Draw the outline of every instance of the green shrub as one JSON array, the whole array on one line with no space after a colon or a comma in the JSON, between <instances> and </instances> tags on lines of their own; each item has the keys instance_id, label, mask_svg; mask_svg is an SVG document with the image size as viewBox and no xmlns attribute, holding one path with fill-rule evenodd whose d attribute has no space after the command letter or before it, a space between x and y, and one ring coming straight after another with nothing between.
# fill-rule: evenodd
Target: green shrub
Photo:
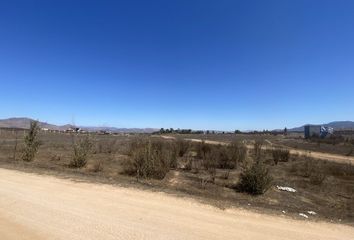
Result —
<instances>
[{"instance_id":1,"label":"green shrub","mask_svg":"<svg viewBox=\"0 0 354 240\"><path fill-rule=\"evenodd\" d=\"M92 149L93 145L89 138L90 137L86 137L82 139L81 139L77 142L73 141L73 154L72 159L69 165L70 167L77 168L81 168L87 165L87 159L91 149Z\"/></svg>"},{"instance_id":2,"label":"green shrub","mask_svg":"<svg viewBox=\"0 0 354 240\"><path fill-rule=\"evenodd\" d=\"M40 128L38 124L38 121L31 121L30 126L29 132L27 134L24 139L25 147L23 150L22 155L22 160L28 162L33 161L35 156L38 151L38 149L41 144L38 135L40 131Z\"/></svg>"},{"instance_id":3,"label":"green shrub","mask_svg":"<svg viewBox=\"0 0 354 240\"><path fill-rule=\"evenodd\" d=\"M269 172L269 170L261 161L257 161L250 166L251 167L246 167L241 173L239 182L236 188L240 191L246 192L252 194L257 195L265 193L269 188L271 186L272 178Z\"/></svg>"}]
</instances>

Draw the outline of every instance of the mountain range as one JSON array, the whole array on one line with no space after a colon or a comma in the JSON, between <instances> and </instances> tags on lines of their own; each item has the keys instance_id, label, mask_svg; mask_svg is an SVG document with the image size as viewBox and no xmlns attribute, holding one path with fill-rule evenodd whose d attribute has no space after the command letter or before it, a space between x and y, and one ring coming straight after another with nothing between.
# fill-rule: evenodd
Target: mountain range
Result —
<instances>
[{"instance_id":1,"label":"mountain range","mask_svg":"<svg viewBox=\"0 0 354 240\"><path fill-rule=\"evenodd\" d=\"M100 127L80 126L76 126L84 130L89 131L108 131L116 133L151 133L157 131L158 131L158 129L152 128L126 128L104 127ZM7 119L0 119L0 128L19 128L28 129L30 125L30 122L34 120L30 118L9 118ZM44 122L39 121L39 125L41 128L45 128L53 130L60 130L62 131L75 126L69 124L63 125L57 125L51 124Z\"/></svg>"},{"instance_id":2,"label":"mountain range","mask_svg":"<svg viewBox=\"0 0 354 240\"><path fill-rule=\"evenodd\" d=\"M160 130L155 128L120 128L112 127L78 126L82 129L88 131L108 131L116 133L150 133ZM30 123L34 119L26 118L9 118L0 120L0 128L20 128L29 129ZM313 124L317 125L328 126L334 128L334 130L347 129L354 129L354 121L335 121L330 123L320 124ZM46 128L54 130L65 130L74 126L70 124L62 125L57 125L51 124L44 122L39 122L40 128ZM303 131L305 125L302 126L288 129L288 131Z\"/></svg>"}]
</instances>

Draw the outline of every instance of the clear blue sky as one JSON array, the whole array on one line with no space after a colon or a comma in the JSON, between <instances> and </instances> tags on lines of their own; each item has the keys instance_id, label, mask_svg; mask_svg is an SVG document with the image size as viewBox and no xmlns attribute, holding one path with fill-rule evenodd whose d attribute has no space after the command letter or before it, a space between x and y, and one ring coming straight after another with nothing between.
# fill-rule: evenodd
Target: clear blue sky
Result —
<instances>
[{"instance_id":1,"label":"clear blue sky","mask_svg":"<svg viewBox=\"0 0 354 240\"><path fill-rule=\"evenodd\" d=\"M296 0L262 1L191 1L117 1L84 1L64 0L52 1L10 0L0 2L0 118L25 116L57 124L69 123L74 120L77 125L109 125L119 127L163 127L205 129L268 129L298 126L307 123L320 123L336 120L354 120L354 1Z\"/></svg>"}]
</instances>

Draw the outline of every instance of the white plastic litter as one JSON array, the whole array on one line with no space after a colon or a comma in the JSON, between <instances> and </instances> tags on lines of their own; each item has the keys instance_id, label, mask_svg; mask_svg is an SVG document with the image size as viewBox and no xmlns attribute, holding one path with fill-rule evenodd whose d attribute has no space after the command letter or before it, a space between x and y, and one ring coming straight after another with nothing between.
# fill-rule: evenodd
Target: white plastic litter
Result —
<instances>
[{"instance_id":1,"label":"white plastic litter","mask_svg":"<svg viewBox=\"0 0 354 240\"><path fill-rule=\"evenodd\" d=\"M299 213L299 215L305 218L309 218L306 214L302 213Z\"/></svg>"},{"instance_id":2,"label":"white plastic litter","mask_svg":"<svg viewBox=\"0 0 354 240\"><path fill-rule=\"evenodd\" d=\"M317 213L313 211L307 211L308 214L312 215L316 215Z\"/></svg>"},{"instance_id":3,"label":"white plastic litter","mask_svg":"<svg viewBox=\"0 0 354 240\"><path fill-rule=\"evenodd\" d=\"M296 192L296 190L295 189L290 187L276 186L278 190L286 191L291 192Z\"/></svg>"},{"instance_id":4,"label":"white plastic litter","mask_svg":"<svg viewBox=\"0 0 354 240\"><path fill-rule=\"evenodd\" d=\"M282 213L285 214L287 212L283 210Z\"/></svg>"}]
</instances>

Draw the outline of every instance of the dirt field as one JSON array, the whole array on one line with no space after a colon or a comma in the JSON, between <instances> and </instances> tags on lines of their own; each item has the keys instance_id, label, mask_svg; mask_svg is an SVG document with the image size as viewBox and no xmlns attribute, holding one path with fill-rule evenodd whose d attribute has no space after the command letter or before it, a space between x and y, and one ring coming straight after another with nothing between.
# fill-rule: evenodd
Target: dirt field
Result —
<instances>
[{"instance_id":1,"label":"dirt field","mask_svg":"<svg viewBox=\"0 0 354 240\"><path fill-rule=\"evenodd\" d=\"M354 228L342 225L319 222L315 223L293 220L282 217L268 216L237 209L222 210L206 205L200 204L194 200L177 198L164 194L98 184L76 182L48 176L43 176L10 170L0 169L0 234L3 240L36 239L192 239L273 239L309 239L316 240L333 239L348 240L354 238Z\"/></svg>"},{"instance_id":2,"label":"dirt field","mask_svg":"<svg viewBox=\"0 0 354 240\"><path fill-rule=\"evenodd\" d=\"M240 140L250 142L254 140L258 140L269 141L276 145L283 146L307 152L316 152L332 154L336 155L349 156L354 157L354 145L349 143L343 142L337 144L333 144L319 143L315 141L311 141L303 139L303 134L295 133L290 133L286 136L282 135L277 135L247 134L189 134L183 135L184 138L196 139L200 139L218 142L224 142L228 143L234 140ZM344 137L354 139L354 135L349 135Z\"/></svg>"},{"instance_id":3,"label":"dirt field","mask_svg":"<svg viewBox=\"0 0 354 240\"><path fill-rule=\"evenodd\" d=\"M68 167L73 155L71 134L41 133L40 137L42 144L33 162L23 162L20 157L20 151L23 146L23 132L18 132L18 148L16 160L13 159L14 147L16 140L16 134L11 131L2 131L0 135L0 167L47 175L55 175L61 178L68 178L80 181L96 183L105 183L157 192L163 192L180 197L190 197L199 202L208 204L223 209L233 208L244 209L259 213L266 213L275 216L283 215L289 218L305 220L298 214L313 210L318 214L309 216L309 221L322 221L339 223L354 226L354 166L327 161L317 162L305 157L294 154L287 162L279 162L276 166L269 152L264 151L262 155L263 160L269 168L273 179L272 185L266 193L257 197L243 192L237 191L235 187L238 183L241 170L240 167L230 170L229 177L225 178L226 169L216 169L215 182L205 181L209 174L202 169L198 172L193 169L189 170L182 166L189 158L185 156L178 158L180 165L175 168L171 168L165 177L161 180L151 179L142 179L138 180L133 176L128 176L123 173L125 161L130 158L127 152L129 142L135 136L122 135L118 136L104 135L96 135L92 136L94 147L88 159L88 163L85 167L76 169ZM314 184L308 174L312 168L324 175L325 179L322 184ZM285 186L295 188L298 192L292 193L278 190L276 186ZM95 171L95 166L99 161L102 165L102 169ZM248 136L245 140L250 142L258 139ZM249 148L248 159L253 157L252 148ZM274 138L265 139L265 141L274 142ZM170 138L165 141L172 141Z\"/></svg>"},{"instance_id":4,"label":"dirt field","mask_svg":"<svg viewBox=\"0 0 354 240\"><path fill-rule=\"evenodd\" d=\"M347 164L354 164L354 157L352 156L344 156L344 155L325 152L313 151L302 149L295 149L287 146L283 144L274 144L269 140L265 138L265 143L267 143L268 144L263 147L264 150L269 149L270 149L274 146L281 146L288 149L292 155L308 156L309 157L321 160L329 161ZM205 143L210 144L217 145L219 144L224 145L229 144L229 141L215 140L204 140ZM194 142L199 142L203 141L201 139L193 138L183 138L186 140ZM164 138L169 139L173 139L176 137L170 136L162 136ZM248 143L246 146L249 148L253 148L252 144Z\"/></svg>"}]
</instances>

